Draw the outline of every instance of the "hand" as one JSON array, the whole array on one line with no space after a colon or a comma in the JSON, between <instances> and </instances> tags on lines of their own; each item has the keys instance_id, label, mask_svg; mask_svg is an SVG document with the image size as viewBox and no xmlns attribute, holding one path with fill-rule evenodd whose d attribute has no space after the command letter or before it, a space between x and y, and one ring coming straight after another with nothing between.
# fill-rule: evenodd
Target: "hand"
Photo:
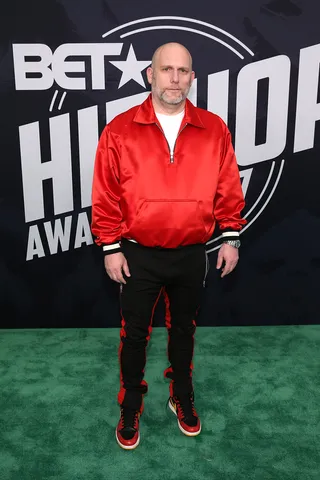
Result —
<instances>
[{"instance_id":1,"label":"hand","mask_svg":"<svg viewBox=\"0 0 320 480\"><path fill-rule=\"evenodd\" d=\"M126 258L121 252L107 255L104 258L104 263L106 271L110 278L115 281L119 283L126 284L126 282L123 276L123 271L127 278L131 276Z\"/></svg>"},{"instance_id":2,"label":"hand","mask_svg":"<svg viewBox=\"0 0 320 480\"><path fill-rule=\"evenodd\" d=\"M223 243L219 250L216 267L218 269L222 268L223 262L226 262L222 270L221 278L228 274L232 272L236 266L238 262L239 257L239 253L237 248L227 244Z\"/></svg>"}]
</instances>

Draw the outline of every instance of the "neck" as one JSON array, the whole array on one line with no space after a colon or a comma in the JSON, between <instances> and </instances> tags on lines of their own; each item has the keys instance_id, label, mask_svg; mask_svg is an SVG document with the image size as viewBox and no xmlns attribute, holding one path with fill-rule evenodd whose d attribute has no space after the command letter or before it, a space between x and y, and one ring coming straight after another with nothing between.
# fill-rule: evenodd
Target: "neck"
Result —
<instances>
[{"instance_id":1,"label":"neck","mask_svg":"<svg viewBox=\"0 0 320 480\"><path fill-rule=\"evenodd\" d=\"M173 105L162 102L157 99L152 94L152 101L155 112L158 113L168 115L175 115L180 113L185 109L185 105L186 101L184 100L180 103L176 105Z\"/></svg>"}]
</instances>

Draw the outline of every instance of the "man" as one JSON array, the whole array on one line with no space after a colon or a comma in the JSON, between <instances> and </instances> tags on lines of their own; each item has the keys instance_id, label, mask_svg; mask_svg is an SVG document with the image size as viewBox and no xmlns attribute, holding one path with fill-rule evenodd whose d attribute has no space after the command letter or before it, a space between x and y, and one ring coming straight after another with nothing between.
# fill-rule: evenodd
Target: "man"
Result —
<instances>
[{"instance_id":1,"label":"man","mask_svg":"<svg viewBox=\"0 0 320 480\"><path fill-rule=\"evenodd\" d=\"M99 142L95 163L92 200L92 228L96 243L103 247L105 267L111 279L121 284L121 300L122 322L119 356L121 371L120 389L118 399L121 415L116 431L116 439L123 449L133 449L140 443L139 419L142 412L147 386L144 376L147 343L150 337L153 312L160 295L164 294L166 306L166 325L168 329L168 358L170 365L164 373L170 379L168 407L176 414L180 431L189 436L199 435L202 425L194 407L194 396L192 379L195 321L208 268L205 243L210 239L217 221L225 241L218 253L217 268L222 268L222 277L230 273L238 262L239 232L245 223L240 215L244 202L238 169L228 129L218 116L192 105L187 96L194 77L191 55L185 47L176 43L169 43L157 48L146 76L151 86L151 93L145 102L117 116L105 127Z\"/></svg>"}]
</instances>

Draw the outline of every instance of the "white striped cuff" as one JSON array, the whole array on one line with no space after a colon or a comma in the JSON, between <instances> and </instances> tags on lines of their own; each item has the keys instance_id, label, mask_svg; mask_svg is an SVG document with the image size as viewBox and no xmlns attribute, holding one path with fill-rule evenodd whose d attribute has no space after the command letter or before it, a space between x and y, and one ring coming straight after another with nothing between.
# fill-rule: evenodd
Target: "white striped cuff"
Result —
<instances>
[{"instance_id":1,"label":"white striped cuff","mask_svg":"<svg viewBox=\"0 0 320 480\"><path fill-rule=\"evenodd\" d=\"M227 236L227 238L231 237L235 238L233 237L239 237L239 231L227 231L222 233L222 237L226 238Z\"/></svg>"},{"instance_id":2,"label":"white striped cuff","mask_svg":"<svg viewBox=\"0 0 320 480\"><path fill-rule=\"evenodd\" d=\"M109 245L103 245L103 251L106 252L112 250L121 248L119 242Z\"/></svg>"}]
</instances>

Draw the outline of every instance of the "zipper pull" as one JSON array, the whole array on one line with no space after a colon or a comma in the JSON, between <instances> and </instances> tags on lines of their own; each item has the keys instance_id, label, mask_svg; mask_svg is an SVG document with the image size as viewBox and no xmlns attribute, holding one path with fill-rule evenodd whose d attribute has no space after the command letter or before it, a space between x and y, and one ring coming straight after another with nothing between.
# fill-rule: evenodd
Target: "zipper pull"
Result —
<instances>
[{"instance_id":1,"label":"zipper pull","mask_svg":"<svg viewBox=\"0 0 320 480\"><path fill-rule=\"evenodd\" d=\"M173 152L170 152L170 163L174 163L174 156Z\"/></svg>"}]
</instances>

